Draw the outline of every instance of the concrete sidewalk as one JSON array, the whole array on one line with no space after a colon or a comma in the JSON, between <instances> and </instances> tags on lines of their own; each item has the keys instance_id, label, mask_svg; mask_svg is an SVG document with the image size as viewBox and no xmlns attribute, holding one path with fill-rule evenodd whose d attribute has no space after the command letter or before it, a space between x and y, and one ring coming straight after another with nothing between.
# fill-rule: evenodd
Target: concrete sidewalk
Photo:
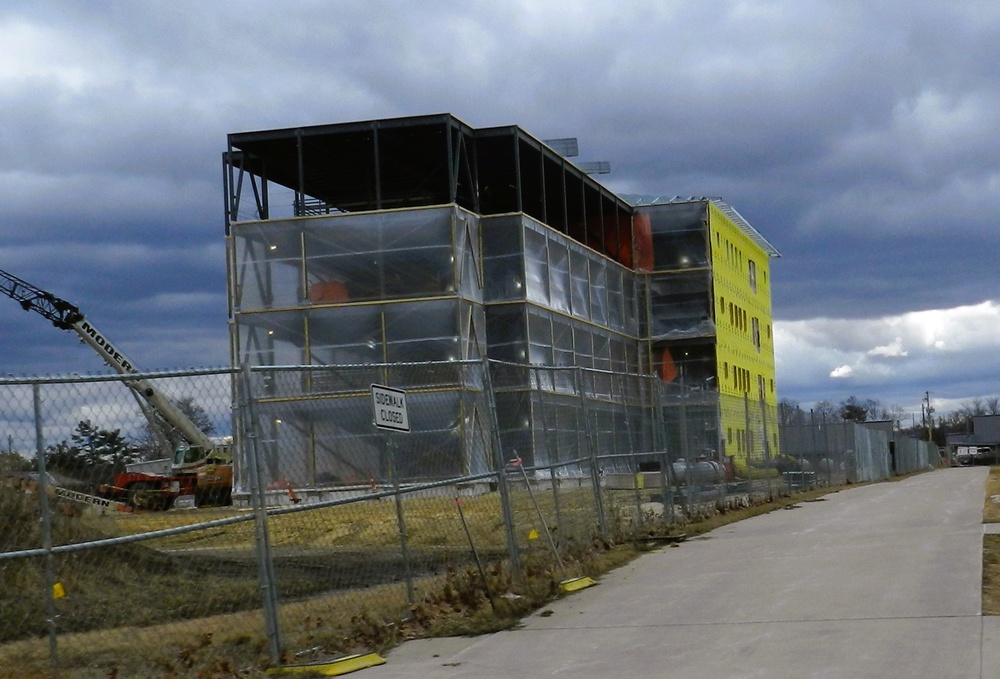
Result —
<instances>
[{"instance_id":1,"label":"concrete sidewalk","mask_svg":"<svg viewBox=\"0 0 1000 679\"><path fill-rule=\"evenodd\" d=\"M601 584L569 596L526 619L522 628L481 637L411 641L389 653L387 664L358 674L365 679L436 677L471 679L519 677L656 677L714 679L728 677L956 677L1000 677L1000 618L981 617L982 506L987 468L944 469L891 483L874 484L827 495L823 499L730 525L676 547L653 552L602 578Z\"/></svg>"}]
</instances>

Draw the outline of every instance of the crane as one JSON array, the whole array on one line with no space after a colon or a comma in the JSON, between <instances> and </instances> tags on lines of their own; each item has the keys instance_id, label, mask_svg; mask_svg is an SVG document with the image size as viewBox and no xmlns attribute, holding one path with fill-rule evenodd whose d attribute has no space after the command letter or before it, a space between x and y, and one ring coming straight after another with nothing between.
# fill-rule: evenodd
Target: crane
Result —
<instances>
[{"instance_id":1,"label":"crane","mask_svg":"<svg viewBox=\"0 0 1000 679\"><path fill-rule=\"evenodd\" d=\"M231 453L228 446L218 445L166 396L148 380L140 376L135 364L86 318L77 306L0 269L0 292L18 302L24 310L36 312L48 320L57 328L74 332L85 343L95 350L105 363L125 378L124 382L140 400L178 431L184 442L174 451L170 475L130 472L116 475L114 483L106 487L108 494L120 495L134 506L144 504L151 508L168 508L176 495L195 494L196 504L206 501L227 504L231 503L231 484L232 478ZM157 423L150 417L154 430Z\"/></svg>"}]
</instances>

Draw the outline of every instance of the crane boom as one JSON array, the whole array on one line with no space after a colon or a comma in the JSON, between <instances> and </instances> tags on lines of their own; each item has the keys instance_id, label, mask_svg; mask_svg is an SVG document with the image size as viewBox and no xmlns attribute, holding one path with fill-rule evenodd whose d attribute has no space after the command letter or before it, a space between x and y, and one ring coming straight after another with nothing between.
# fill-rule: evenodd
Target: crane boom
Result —
<instances>
[{"instance_id":1,"label":"crane boom","mask_svg":"<svg viewBox=\"0 0 1000 679\"><path fill-rule=\"evenodd\" d=\"M121 375L138 374L135 364L102 333L88 321L78 307L7 272L0 270L0 291L20 303L23 309L36 312L49 320L59 329L74 331L83 341L94 349L108 365ZM179 465L208 457L215 446L210 438L168 398L144 378L125 379L126 384L177 430L197 453L175 460L175 464Z\"/></svg>"},{"instance_id":2,"label":"crane boom","mask_svg":"<svg viewBox=\"0 0 1000 679\"><path fill-rule=\"evenodd\" d=\"M7 272L0 270L0 291L18 302L27 311L35 311L52 322L58 328L66 330L72 329L73 324L84 316L76 306L49 293Z\"/></svg>"}]
</instances>

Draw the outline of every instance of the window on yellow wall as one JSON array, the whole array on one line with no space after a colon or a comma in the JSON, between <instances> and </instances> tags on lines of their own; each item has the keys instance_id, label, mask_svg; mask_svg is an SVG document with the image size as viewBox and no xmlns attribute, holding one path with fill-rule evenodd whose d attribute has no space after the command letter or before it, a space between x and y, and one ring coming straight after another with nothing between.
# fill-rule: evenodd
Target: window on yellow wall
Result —
<instances>
[{"instance_id":1,"label":"window on yellow wall","mask_svg":"<svg viewBox=\"0 0 1000 679\"><path fill-rule=\"evenodd\" d=\"M749 284L751 289L755 294L757 291L757 280L756 263L752 260L748 258Z\"/></svg>"},{"instance_id":2,"label":"window on yellow wall","mask_svg":"<svg viewBox=\"0 0 1000 679\"><path fill-rule=\"evenodd\" d=\"M753 330L752 335L754 345L757 353L761 353L761 339L760 332L759 321L755 316L752 320L752 326Z\"/></svg>"},{"instance_id":3,"label":"window on yellow wall","mask_svg":"<svg viewBox=\"0 0 1000 679\"><path fill-rule=\"evenodd\" d=\"M723 375L724 379L728 379L729 377L729 369L728 362L724 362L724 364L723 369L724 367Z\"/></svg>"}]
</instances>

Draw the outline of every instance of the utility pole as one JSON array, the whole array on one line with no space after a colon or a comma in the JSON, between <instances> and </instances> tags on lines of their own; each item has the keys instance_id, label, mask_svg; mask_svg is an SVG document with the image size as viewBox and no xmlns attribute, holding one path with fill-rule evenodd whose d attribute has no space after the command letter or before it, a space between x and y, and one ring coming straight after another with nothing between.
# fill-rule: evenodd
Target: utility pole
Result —
<instances>
[{"instance_id":1,"label":"utility pole","mask_svg":"<svg viewBox=\"0 0 1000 679\"><path fill-rule=\"evenodd\" d=\"M933 422L932 413L934 412L934 408L930 405L929 391L925 391L925 396L924 403L922 403L922 410L925 410L926 414L926 424L927 428L928 442L932 442L933 440L932 434L933 430ZM924 408L924 404L926 404L926 408Z\"/></svg>"}]
</instances>

